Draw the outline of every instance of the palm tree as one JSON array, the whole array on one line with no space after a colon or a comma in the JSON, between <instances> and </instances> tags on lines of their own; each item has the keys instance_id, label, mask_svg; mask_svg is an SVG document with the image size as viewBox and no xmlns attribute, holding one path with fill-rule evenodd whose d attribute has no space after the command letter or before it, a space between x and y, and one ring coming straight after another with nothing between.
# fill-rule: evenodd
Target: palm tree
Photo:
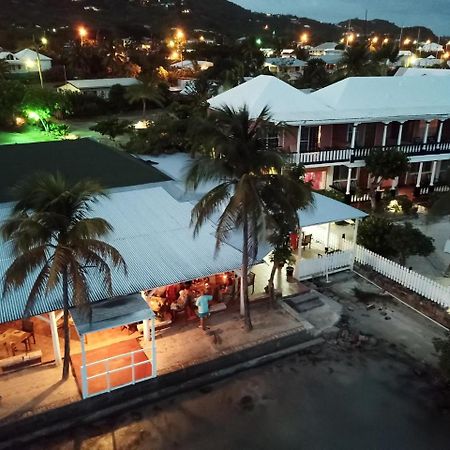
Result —
<instances>
[{"instance_id":1,"label":"palm tree","mask_svg":"<svg viewBox=\"0 0 450 450\"><path fill-rule=\"evenodd\" d=\"M10 73L10 67L8 63L4 59L0 59L0 80L3 80L7 78Z\"/></svg>"},{"instance_id":2,"label":"palm tree","mask_svg":"<svg viewBox=\"0 0 450 450\"><path fill-rule=\"evenodd\" d=\"M293 222L297 222L297 200L294 193L298 191L296 178L283 173L284 161L280 153L266 147L265 137L270 119L268 108L264 108L258 117L252 120L246 107L236 110L225 106L202 121L196 132L201 144L202 155L194 161L189 168L186 180L187 187L196 189L201 182L217 181L218 185L202 197L193 209L191 219L196 235L204 223L216 213L221 213L216 228L216 252L226 240L232 231L238 229L242 232L242 281L244 296L244 320L247 331L252 329L249 307L247 276L250 263L256 259L259 239L275 224L273 217L281 212Z\"/></svg>"},{"instance_id":3,"label":"palm tree","mask_svg":"<svg viewBox=\"0 0 450 450\"><path fill-rule=\"evenodd\" d=\"M130 103L142 102L142 114L144 119L146 115L146 111L147 101L151 102L162 108L165 98L159 85L156 81L152 80L146 80L141 83L130 87L126 95L127 98Z\"/></svg>"},{"instance_id":4,"label":"palm tree","mask_svg":"<svg viewBox=\"0 0 450 450\"><path fill-rule=\"evenodd\" d=\"M378 76L384 74L385 68L380 63L373 59L368 46L364 43L358 43L351 46L347 47L339 64L339 68L335 74L335 78L339 79L344 77L365 76Z\"/></svg>"},{"instance_id":5,"label":"palm tree","mask_svg":"<svg viewBox=\"0 0 450 450\"><path fill-rule=\"evenodd\" d=\"M18 185L15 189L17 201L9 217L1 227L3 238L11 242L15 259L5 273L3 290L5 295L11 290L19 288L29 276L35 277L27 302L24 315L29 315L36 301L57 288L62 290L64 323L64 360L62 378L67 379L69 372L70 350L69 308L71 303L90 312L89 303L88 268L94 268L98 271L106 293L112 296L112 283L109 262L115 267L122 267L126 273L126 265L120 253L112 246L100 239L112 231L112 226L102 218L88 216L94 202L107 195L96 182L85 180L70 185L60 174L37 174Z\"/></svg>"}]
</instances>

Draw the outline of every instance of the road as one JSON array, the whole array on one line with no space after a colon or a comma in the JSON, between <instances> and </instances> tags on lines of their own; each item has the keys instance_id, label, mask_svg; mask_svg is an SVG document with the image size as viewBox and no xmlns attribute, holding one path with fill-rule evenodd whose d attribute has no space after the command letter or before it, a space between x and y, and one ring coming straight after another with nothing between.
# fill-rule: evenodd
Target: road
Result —
<instances>
[{"instance_id":1,"label":"road","mask_svg":"<svg viewBox=\"0 0 450 450\"><path fill-rule=\"evenodd\" d=\"M160 450L181 449L190 450L249 449L318 449L322 450L385 449L447 449L449 440L448 413L444 414L439 404L440 393L426 375L419 376L414 373L412 360L398 353L390 353L380 346L370 350L344 351L329 343L320 354L296 356L239 375L227 381L130 412L114 419L75 430L61 439L38 443L31 449L78 449L101 450L105 449L130 450L145 449Z\"/></svg>"},{"instance_id":2,"label":"road","mask_svg":"<svg viewBox=\"0 0 450 450\"><path fill-rule=\"evenodd\" d=\"M305 355L296 355L240 374L220 383L134 410L114 418L71 430L68 434L39 442L29 448L33 450L150 450L224 450L233 449L258 450L268 449L349 450L374 449L410 450L447 449L450 438L450 397L438 381L434 367L438 362L431 342L433 337L442 337L445 331L406 307L381 294L381 290L354 274L347 272L329 277L333 282L322 286L324 292L342 303L345 311L339 336L330 335L321 350ZM355 286L365 292L375 307L370 309L353 295ZM354 333L361 333L367 337L360 347L352 344Z\"/></svg>"}]
</instances>

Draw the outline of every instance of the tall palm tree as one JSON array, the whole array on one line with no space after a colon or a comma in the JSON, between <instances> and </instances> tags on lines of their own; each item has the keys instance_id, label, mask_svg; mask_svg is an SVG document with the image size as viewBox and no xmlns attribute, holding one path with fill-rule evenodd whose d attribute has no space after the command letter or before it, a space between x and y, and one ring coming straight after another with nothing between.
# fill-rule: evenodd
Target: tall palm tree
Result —
<instances>
[{"instance_id":1,"label":"tall palm tree","mask_svg":"<svg viewBox=\"0 0 450 450\"><path fill-rule=\"evenodd\" d=\"M0 59L0 80L3 80L7 78L10 73L10 65L4 59Z\"/></svg>"},{"instance_id":2,"label":"tall palm tree","mask_svg":"<svg viewBox=\"0 0 450 450\"><path fill-rule=\"evenodd\" d=\"M112 246L100 239L112 231L112 226L102 218L88 216L93 204L106 194L96 182L85 180L71 184L59 174L37 174L18 185L15 189L15 194L18 201L13 208L11 215L1 227L3 238L11 242L15 259L5 273L3 290L5 294L11 290L19 288L29 276L35 277L27 302L24 315L29 315L36 301L56 289L61 289L63 301L64 331L64 360L62 378L67 379L69 372L70 350L69 308L73 304L90 312L88 277L88 269L92 268L98 271L107 295L112 295L112 284L110 262L115 267L122 267L126 272L126 265L120 253Z\"/></svg>"},{"instance_id":3,"label":"tall palm tree","mask_svg":"<svg viewBox=\"0 0 450 450\"><path fill-rule=\"evenodd\" d=\"M297 180L283 172L284 160L280 153L266 147L265 137L270 119L268 108L264 108L258 118L251 120L247 107L237 110L225 106L203 121L197 130L197 136L201 142L202 155L195 160L189 168L186 180L187 187L196 189L201 182L215 181L219 184L202 197L193 209L191 218L195 235L204 223L216 213L221 213L216 226L216 252L226 240L232 231L239 229L242 233L242 281L244 296L244 320L247 331L252 329L249 307L247 275L250 263L256 259L259 240L275 224L274 215L281 212L294 222L298 221L297 215L298 203L295 197L299 190Z\"/></svg>"},{"instance_id":4,"label":"tall palm tree","mask_svg":"<svg viewBox=\"0 0 450 450\"><path fill-rule=\"evenodd\" d=\"M147 102L151 102L162 108L165 99L159 84L154 80L145 80L141 83L130 87L126 95L127 98L130 103L142 102L142 114L144 119L146 116L146 112Z\"/></svg>"}]
</instances>

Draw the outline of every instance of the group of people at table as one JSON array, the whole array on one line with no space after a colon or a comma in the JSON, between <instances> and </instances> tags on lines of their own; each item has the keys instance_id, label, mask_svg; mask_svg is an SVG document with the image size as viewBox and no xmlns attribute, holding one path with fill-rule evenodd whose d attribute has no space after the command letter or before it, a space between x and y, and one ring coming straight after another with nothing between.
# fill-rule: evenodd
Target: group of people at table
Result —
<instances>
[{"instance_id":1,"label":"group of people at table","mask_svg":"<svg viewBox=\"0 0 450 450\"><path fill-rule=\"evenodd\" d=\"M210 305L224 304L233 299L235 291L236 275L232 272L225 273L191 281L165 286L145 291L143 294L145 299L157 317L161 320L168 320L175 321L178 312L185 312L187 320L198 316L200 320L199 328L206 329L205 320L210 312Z\"/></svg>"}]
</instances>

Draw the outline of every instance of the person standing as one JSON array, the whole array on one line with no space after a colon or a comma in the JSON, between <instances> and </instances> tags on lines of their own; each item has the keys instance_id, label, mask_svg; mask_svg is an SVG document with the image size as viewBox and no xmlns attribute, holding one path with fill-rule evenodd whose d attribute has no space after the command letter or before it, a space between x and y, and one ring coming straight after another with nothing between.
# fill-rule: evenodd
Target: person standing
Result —
<instances>
[{"instance_id":1,"label":"person standing","mask_svg":"<svg viewBox=\"0 0 450 450\"><path fill-rule=\"evenodd\" d=\"M198 297L195 303L198 309L198 316L200 320L200 324L199 326L202 330L206 330L210 328L205 326L205 320L206 318L209 314L209 303L212 299L213 298L209 290L206 290L203 294Z\"/></svg>"}]
</instances>

